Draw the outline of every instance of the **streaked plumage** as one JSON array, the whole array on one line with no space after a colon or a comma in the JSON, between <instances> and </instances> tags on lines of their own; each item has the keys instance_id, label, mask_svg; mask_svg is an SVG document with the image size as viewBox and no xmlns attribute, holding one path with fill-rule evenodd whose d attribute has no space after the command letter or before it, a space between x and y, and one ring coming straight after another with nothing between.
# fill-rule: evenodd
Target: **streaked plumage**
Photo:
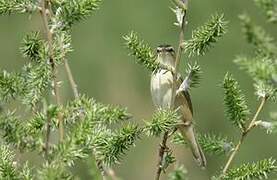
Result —
<instances>
[{"instance_id":1,"label":"streaked plumage","mask_svg":"<svg viewBox=\"0 0 277 180\"><path fill-rule=\"evenodd\" d=\"M191 148L193 155L197 162L200 166L205 167L206 165L206 160L202 150L197 141L194 133L193 120L193 110L191 101L189 93L186 90L176 96L174 107L179 108L179 112L184 123L184 124L178 126L178 128L182 134L190 143ZM158 108L170 108L170 104L172 96L172 91L173 77L172 73L164 69L162 69L155 73L151 75L151 92L154 105ZM167 45L157 47L157 61L167 66L174 68L175 58L175 54L174 50L171 46ZM179 79L176 87L178 88L183 80Z\"/></svg>"}]
</instances>

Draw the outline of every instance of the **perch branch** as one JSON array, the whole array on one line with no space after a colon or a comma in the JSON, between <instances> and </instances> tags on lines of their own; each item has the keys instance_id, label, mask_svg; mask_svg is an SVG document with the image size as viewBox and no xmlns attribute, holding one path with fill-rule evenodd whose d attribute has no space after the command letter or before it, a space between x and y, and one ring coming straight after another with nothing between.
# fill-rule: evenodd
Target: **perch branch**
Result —
<instances>
[{"instance_id":1,"label":"perch branch","mask_svg":"<svg viewBox=\"0 0 277 180\"><path fill-rule=\"evenodd\" d=\"M182 50L182 44L184 40L184 32L186 21L185 23L186 15L186 9L184 12L181 29L180 28L179 41L178 48L175 61L175 64L172 75L173 75L172 92L170 108L173 109L174 109L175 99L176 93L177 71L180 63ZM165 152L167 145L166 146L169 132L165 132L163 137L162 142L160 146L159 153L158 168L156 172L156 175L155 180L159 180L160 179L160 175L162 171L163 164L163 160Z\"/></svg>"},{"instance_id":2,"label":"perch branch","mask_svg":"<svg viewBox=\"0 0 277 180\"><path fill-rule=\"evenodd\" d=\"M70 83L72 91L73 91L75 99L79 98L79 94L76 82L75 81L70 67L68 63L68 60L66 59L65 58L64 63L68 79Z\"/></svg>"}]
</instances>

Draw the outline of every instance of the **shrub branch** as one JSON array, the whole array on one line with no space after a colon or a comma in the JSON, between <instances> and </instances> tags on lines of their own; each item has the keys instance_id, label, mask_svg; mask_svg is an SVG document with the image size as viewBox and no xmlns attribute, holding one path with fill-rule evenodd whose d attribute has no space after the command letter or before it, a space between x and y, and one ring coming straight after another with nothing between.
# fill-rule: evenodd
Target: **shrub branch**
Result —
<instances>
[{"instance_id":1,"label":"shrub branch","mask_svg":"<svg viewBox=\"0 0 277 180\"><path fill-rule=\"evenodd\" d=\"M54 61L53 37L53 33L50 31L48 22L47 11L50 11L48 10L47 9L47 4L50 3L50 2L46 0L42 0L41 3L41 11L40 11L47 37L47 39L49 47L49 51L50 61L52 69L54 85L54 94L57 105L60 106L61 104L60 94L58 86L57 78L57 74L58 72L56 68L55 59ZM62 116L59 112L58 114L59 124L59 131L60 141L62 141L64 136L64 130ZM47 138L46 144L48 144L49 138ZM49 130L45 130L48 132L49 132ZM49 127L47 124L47 128ZM49 145L45 146L48 147L48 146Z\"/></svg>"},{"instance_id":2,"label":"shrub branch","mask_svg":"<svg viewBox=\"0 0 277 180\"><path fill-rule=\"evenodd\" d=\"M257 126L256 121L257 123L257 119L265 104L267 99L267 97L263 97L259 106L253 118L246 129L246 130L243 131L239 141L231 155L229 157L225 165L222 174L225 175L232 162L235 156L239 150L246 137L253 128Z\"/></svg>"}]
</instances>

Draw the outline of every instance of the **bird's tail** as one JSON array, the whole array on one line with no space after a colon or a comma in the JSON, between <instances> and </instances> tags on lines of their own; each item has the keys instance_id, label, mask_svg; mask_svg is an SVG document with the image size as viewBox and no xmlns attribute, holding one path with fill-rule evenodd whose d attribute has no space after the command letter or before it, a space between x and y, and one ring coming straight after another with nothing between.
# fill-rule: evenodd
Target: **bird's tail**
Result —
<instances>
[{"instance_id":1,"label":"bird's tail","mask_svg":"<svg viewBox=\"0 0 277 180\"><path fill-rule=\"evenodd\" d=\"M197 163L200 167L205 168L207 163L206 160L205 156L196 138L194 131L193 125L191 122L189 125L185 125L179 126L179 129L184 138L187 139L191 148L192 153Z\"/></svg>"}]
</instances>

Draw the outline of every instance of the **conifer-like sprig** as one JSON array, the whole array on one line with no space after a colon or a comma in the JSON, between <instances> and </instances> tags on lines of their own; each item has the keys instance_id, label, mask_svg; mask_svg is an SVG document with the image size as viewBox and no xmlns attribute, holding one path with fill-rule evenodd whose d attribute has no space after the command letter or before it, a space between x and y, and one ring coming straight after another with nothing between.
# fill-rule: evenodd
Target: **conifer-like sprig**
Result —
<instances>
[{"instance_id":1,"label":"conifer-like sprig","mask_svg":"<svg viewBox=\"0 0 277 180\"><path fill-rule=\"evenodd\" d=\"M32 174L34 174L33 169L32 170L29 166L29 164L30 163L26 162L21 169L22 169L21 174L22 179L27 180L32 180L34 179L34 175Z\"/></svg>"},{"instance_id":2,"label":"conifer-like sprig","mask_svg":"<svg viewBox=\"0 0 277 180\"><path fill-rule=\"evenodd\" d=\"M57 4L55 5L54 3L54 7L56 7L56 11L55 9L56 15L57 20L58 18L59 23L61 23L62 29L67 29L72 27L75 23L85 19L89 17L92 13L93 12L98 9L102 1L103 0L72 0L70 1L56 1Z\"/></svg>"},{"instance_id":3,"label":"conifer-like sprig","mask_svg":"<svg viewBox=\"0 0 277 180\"><path fill-rule=\"evenodd\" d=\"M251 21L250 17L246 14L243 14L239 16L239 17L242 23L243 31L243 32L245 35L248 42L254 45L256 53L257 54L260 56L267 56L272 57L276 56L277 48L276 44L273 42L274 40L275 39L268 34L266 32L262 27L254 25Z\"/></svg>"},{"instance_id":4,"label":"conifer-like sprig","mask_svg":"<svg viewBox=\"0 0 277 180\"><path fill-rule=\"evenodd\" d=\"M200 66L196 63L193 65L188 64L188 66L187 71L186 69L187 74L186 78L185 78L180 86L177 91L177 94L182 91L188 91L190 88L197 87L197 84L198 86L201 78L201 74L202 72Z\"/></svg>"},{"instance_id":5,"label":"conifer-like sprig","mask_svg":"<svg viewBox=\"0 0 277 180\"><path fill-rule=\"evenodd\" d=\"M186 71L187 73L188 74L186 79L190 79L190 87L197 87L195 86L199 85L200 80L201 78L201 74L202 72L200 66L196 63L193 65L188 64L188 67Z\"/></svg>"},{"instance_id":6,"label":"conifer-like sprig","mask_svg":"<svg viewBox=\"0 0 277 180\"><path fill-rule=\"evenodd\" d=\"M51 85L53 75L51 72L51 66L48 61L44 61L39 64L27 64L23 69L22 75L24 79L24 81L21 85L23 86L22 98L22 102L25 104L30 105L33 107L40 101L45 91L49 89L47 88L52 86Z\"/></svg>"},{"instance_id":7,"label":"conifer-like sprig","mask_svg":"<svg viewBox=\"0 0 277 180\"><path fill-rule=\"evenodd\" d=\"M126 108L118 107L120 106L107 105L97 102L92 98L90 98L86 96L82 96L79 98L69 102L64 109L63 113L64 115L65 123L68 124L73 124L85 118L86 117L90 118L94 123L107 125L111 124L115 124L122 121L125 121L131 118L131 115L128 113Z\"/></svg>"},{"instance_id":8,"label":"conifer-like sprig","mask_svg":"<svg viewBox=\"0 0 277 180\"><path fill-rule=\"evenodd\" d=\"M180 124L179 117L176 111L169 110L163 109L158 109L153 115L152 120L147 122L146 121L146 125L145 130L148 135L158 136L165 132L169 132L173 130L179 122Z\"/></svg>"},{"instance_id":9,"label":"conifer-like sprig","mask_svg":"<svg viewBox=\"0 0 277 180\"><path fill-rule=\"evenodd\" d=\"M1 157L0 162L0 175L1 179L3 178L10 179L14 179L18 178L19 174L18 174L16 166L16 162L14 161L14 157L15 155L11 153L7 146L3 146L1 143L0 152Z\"/></svg>"},{"instance_id":10,"label":"conifer-like sprig","mask_svg":"<svg viewBox=\"0 0 277 180\"><path fill-rule=\"evenodd\" d=\"M104 165L110 166L116 163L119 163L123 156L129 148L135 145L135 141L140 138L142 131L143 130L136 125L129 125L124 127L118 131L111 134L107 136L103 139L98 139L95 144L95 151L96 159L101 161Z\"/></svg>"},{"instance_id":11,"label":"conifer-like sprig","mask_svg":"<svg viewBox=\"0 0 277 180\"><path fill-rule=\"evenodd\" d=\"M23 131L23 127L20 123L18 119L15 115L15 112L7 112L6 115L2 115L0 118L0 129L2 130L2 134L1 134L4 140L9 144L16 145L20 144L20 136L21 136Z\"/></svg>"},{"instance_id":12,"label":"conifer-like sprig","mask_svg":"<svg viewBox=\"0 0 277 180\"><path fill-rule=\"evenodd\" d=\"M259 7L260 7L263 12L264 12L266 16L268 21L273 23L277 23L277 1L275 0L254 0L255 4Z\"/></svg>"},{"instance_id":13,"label":"conifer-like sprig","mask_svg":"<svg viewBox=\"0 0 277 180\"><path fill-rule=\"evenodd\" d=\"M74 179L73 176L66 167L64 163L55 161L56 162L48 163L49 162L44 163L42 167L39 170L38 168L37 176L36 178L40 180L51 179L57 179L72 180Z\"/></svg>"},{"instance_id":14,"label":"conifer-like sprig","mask_svg":"<svg viewBox=\"0 0 277 180\"><path fill-rule=\"evenodd\" d=\"M214 134L206 134L198 136L198 140L199 144L200 144L204 151L210 154L219 155L226 154L230 153L233 149L233 143L229 141L228 141L226 137L218 136Z\"/></svg>"},{"instance_id":15,"label":"conifer-like sprig","mask_svg":"<svg viewBox=\"0 0 277 180\"><path fill-rule=\"evenodd\" d=\"M30 13L36 11L38 7L33 1L34 0L0 0L0 14L6 14L10 15L12 13Z\"/></svg>"},{"instance_id":16,"label":"conifer-like sprig","mask_svg":"<svg viewBox=\"0 0 277 180\"><path fill-rule=\"evenodd\" d=\"M2 131L2 135L5 142L10 144L22 151L28 151L26 150L36 151L34 150L42 151L43 147L43 138L42 134L44 126L44 122L46 121L46 117L42 114L38 113L32 118L28 120L22 120L14 114L16 113L14 112L8 112L7 114L0 117L0 128Z\"/></svg>"},{"instance_id":17,"label":"conifer-like sprig","mask_svg":"<svg viewBox=\"0 0 277 180\"><path fill-rule=\"evenodd\" d=\"M227 154L231 152L233 148L233 143L227 140L227 139L228 138L213 134L199 134L197 137L199 144L205 152L210 154L213 155L218 155ZM174 134L172 141L175 144L180 144L189 145L188 141L187 141L179 132Z\"/></svg>"},{"instance_id":18,"label":"conifer-like sprig","mask_svg":"<svg viewBox=\"0 0 277 180\"><path fill-rule=\"evenodd\" d=\"M15 160L14 161L15 154L11 151L7 145L1 144L0 149L0 179L11 179L15 180L20 179L29 180L33 179L30 168L29 168L27 163L22 167L21 168Z\"/></svg>"},{"instance_id":19,"label":"conifer-like sprig","mask_svg":"<svg viewBox=\"0 0 277 180\"><path fill-rule=\"evenodd\" d=\"M226 114L229 120L243 131L245 127L245 123L248 115L249 114L249 110L247 106L245 98L240 89L238 82L233 78L231 74L227 73L225 76L223 83L224 93L225 94L224 99L224 103L226 107Z\"/></svg>"},{"instance_id":20,"label":"conifer-like sprig","mask_svg":"<svg viewBox=\"0 0 277 180\"><path fill-rule=\"evenodd\" d=\"M83 159L90 155L93 151L93 137L94 125L89 118L85 118L87 119L83 119L78 123L70 129L70 132L66 137L63 143L56 145L51 152L50 156L51 158L50 159L54 162L60 162L64 163L69 166L73 166L76 160L81 159ZM103 141L106 139L102 139Z\"/></svg>"},{"instance_id":21,"label":"conifer-like sprig","mask_svg":"<svg viewBox=\"0 0 277 180\"><path fill-rule=\"evenodd\" d=\"M257 57L251 59L246 57L240 56L235 59L235 62L239 65L241 69L246 70L248 73L253 79L255 83L254 86L256 90L256 94L260 97L267 97L273 99L277 98L276 97L277 89L277 84L275 79L277 75L277 61L275 61L268 57L261 57L257 56Z\"/></svg>"},{"instance_id":22,"label":"conifer-like sprig","mask_svg":"<svg viewBox=\"0 0 277 180\"><path fill-rule=\"evenodd\" d=\"M3 101L7 101L11 99L14 99L19 96L22 92L22 82L25 80L21 77L20 73L10 73L4 70L5 71L0 72L0 99Z\"/></svg>"},{"instance_id":23,"label":"conifer-like sprig","mask_svg":"<svg viewBox=\"0 0 277 180\"><path fill-rule=\"evenodd\" d=\"M12 99L16 99L21 100L22 103L27 105L34 106L40 101L43 94L51 84L51 78L52 76L51 71L51 67L49 63L44 61L40 63L29 63L23 67L21 72L15 73L10 73L3 71L0 75L0 96L2 100L7 101Z\"/></svg>"},{"instance_id":24,"label":"conifer-like sprig","mask_svg":"<svg viewBox=\"0 0 277 180\"><path fill-rule=\"evenodd\" d=\"M129 148L135 145L135 140L139 139L142 131L138 126L134 125L129 125L122 128L118 131L113 132L109 130L104 126L95 125L91 119L87 118L75 125L75 127L71 128L71 132L65 139L64 143L60 144L56 147L52 153L52 160L65 163L69 166L72 166L77 159L83 159L93 153L97 160L108 166L110 166L116 163L119 163L123 156Z\"/></svg>"},{"instance_id":25,"label":"conifer-like sprig","mask_svg":"<svg viewBox=\"0 0 277 180\"><path fill-rule=\"evenodd\" d=\"M138 37L137 33L133 32L132 32L122 38L127 42L125 42L128 49L129 49L131 57L132 56L134 56L136 63L143 65L144 67L153 72L157 70L159 68L159 64L156 62L155 61L155 55L152 50L151 47Z\"/></svg>"},{"instance_id":26,"label":"conifer-like sprig","mask_svg":"<svg viewBox=\"0 0 277 180\"><path fill-rule=\"evenodd\" d=\"M259 81L266 83L264 84L273 84L274 82L274 77L277 73L276 63L272 59L265 57L248 58L246 57L240 56L235 59L235 62L240 65L240 68L247 71L256 82L260 82Z\"/></svg>"},{"instance_id":27,"label":"conifer-like sprig","mask_svg":"<svg viewBox=\"0 0 277 180\"><path fill-rule=\"evenodd\" d=\"M275 160L271 158L270 159L266 159L259 161L255 163L249 164L251 163L244 164L241 166L237 168L231 169L221 178L219 179L228 180L232 180L236 179L237 180L256 179L267 179L269 173L273 173L277 171L277 169L276 160Z\"/></svg>"},{"instance_id":28,"label":"conifer-like sprig","mask_svg":"<svg viewBox=\"0 0 277 180\"><path fill-rule=\"evenodd\" d=\"M40 36L39 32L33 32L33 33L26 35L24 39L22 44L21 51L24 57L30 58L30 60L37 62L42 60L41 54L45 47L44 47L45 45L42 39L40 39L39 34Z\"/></svg>"},{"instance_id":29,"label":"conifer-like sprig","mask_svg":"<svg viewBox=\"0 0 277 180\"><path fill-rule=\"evenodd\" d=\"M115 124L119 122L125 121L131 118L131 115L128 113L126 108L119 107L119 106L106 105L99 103L95 103L93 109L94 107L95 113L94 111L94 116L93 118L97 120L99 123L108 124Z\"/></svg>"},{"instance_id":30,"label":"conifer-like sprig","mask_svg":"<svg viewBox=\"0 0 277 180\"><path fill-rule=\"evenodd\" d=\"M169 172L168 179L169 180L186 180L188 179L187 175L188 173L184 166L183 165L179 165L175 167L174 172L173 170L170 174Z\"/></svg>"},{"instance_id":31,"label":"conifer-like sprig","mask_svg":"<svg viewBox=\"0 0 277 180\"><path fill-rule=\"evenodd\" d=\"M192 38L184 43L183 46L184 50L190 55L188 56L199 55L204 55L214 43L218 41L219 38L225 34L226 30L226 26L227 22L224 20L224 16L223 14L219 15L217 14L212 16L210 20L204 25L192 32Z\"/></svg>"},{"instance_id":32,"label":"conifer-like sprig","mask_svg":"<svg viewBox=\"0 0 277 180\"><path fill-rule=\"evenodd\" d=\"M53 55L55 58L56 64L60 64L64 63L65 59L65 57L68 53L73 51L73 49L71 45L71 35L66 31L62 31L58 28L55 33L55 35L53 39ZM54 30L54 27L53 28Z\"/></svg>"}]
</instances>

